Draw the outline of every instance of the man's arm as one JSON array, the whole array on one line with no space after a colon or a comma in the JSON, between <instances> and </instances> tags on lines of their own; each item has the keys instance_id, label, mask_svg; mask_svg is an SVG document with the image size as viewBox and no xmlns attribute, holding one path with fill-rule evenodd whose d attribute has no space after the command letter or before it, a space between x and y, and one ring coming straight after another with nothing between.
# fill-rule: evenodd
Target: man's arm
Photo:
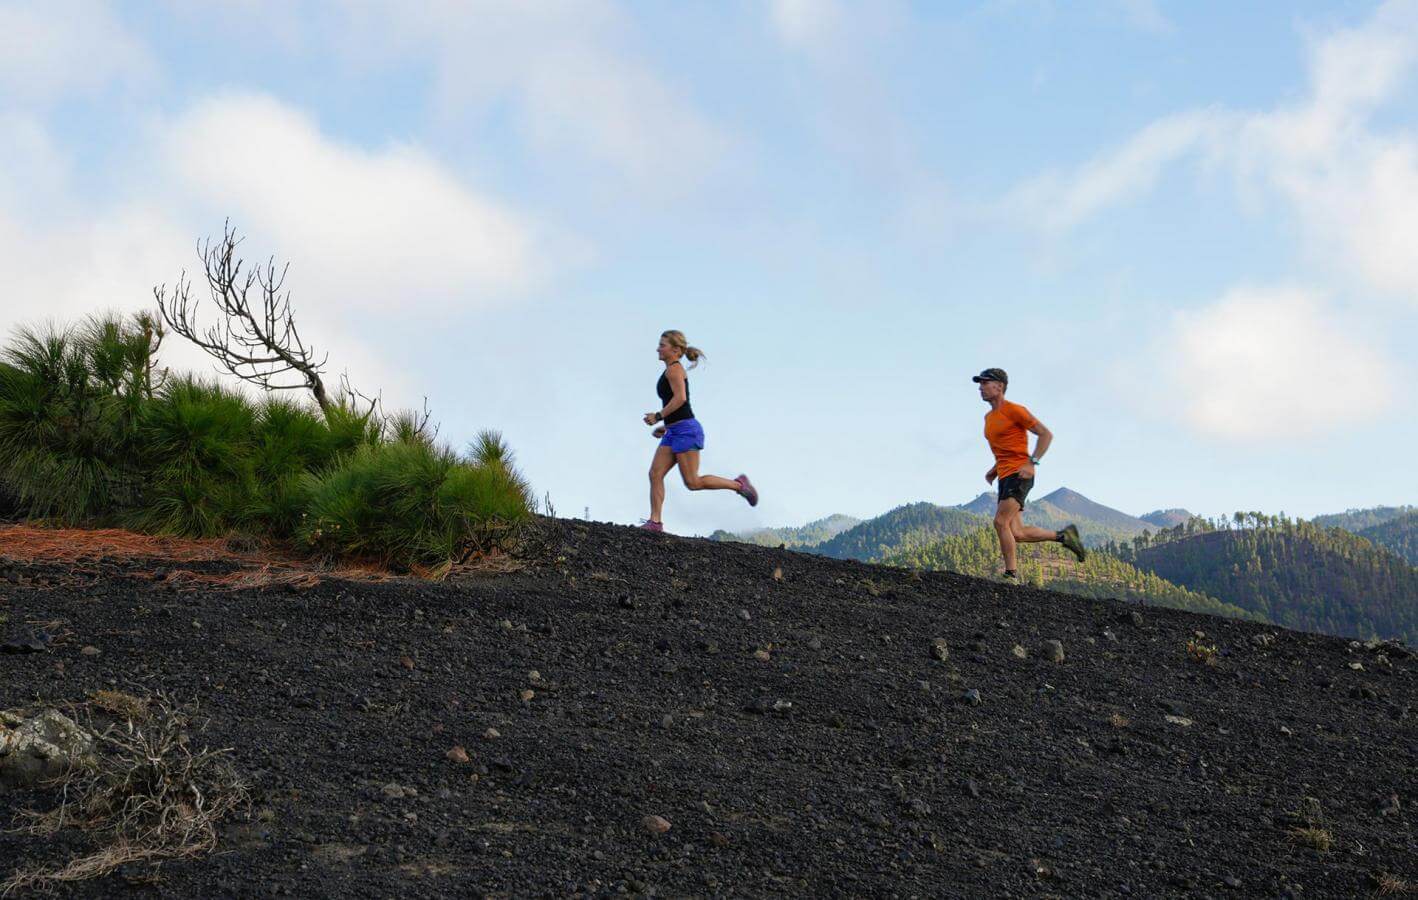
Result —
<instances>
[{"instance_id":1,"label":"man's arm","mask_svg":"<svg viewBox=\"0 0 1418 900\"><path fill-rule=\"evenodd\" d=\"M1049 429L1036 419L1027 429L1037 436L1034 450L1031 455L1031 460L1041 460L1051 444L1053 435ZM1035 478L1035 467L1032 461L1021 466L1020 473L1023 477L1031 479Z\"/></svg>"}]
</instances>

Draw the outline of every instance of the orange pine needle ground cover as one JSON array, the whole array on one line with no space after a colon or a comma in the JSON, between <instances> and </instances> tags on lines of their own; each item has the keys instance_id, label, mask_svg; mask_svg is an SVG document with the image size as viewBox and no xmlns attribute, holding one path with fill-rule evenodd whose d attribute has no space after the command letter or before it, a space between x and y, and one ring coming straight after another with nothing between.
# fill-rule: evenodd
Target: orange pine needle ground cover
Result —
<instances>
[{"instance_id":1,"label":"orange pine needle ground cover","mask_svg":"<svg viewBox=\"0 0 1418 900\"><path fill-rule=\"evenodd\" d=\"M0 556L18 562L75 562L117 558L151 558L179 562L206 561L236 558L221 539L202 540L144 535L117 529L84 530L80 529L42 528L21 524L0 526Z\"/></svg>"},{"instance_id":2,"label":"orange pine needle ground cover","mask_svg":"<svg viewBox=\"0 0 1418 900\"><path fill-rule=\"evenodd\" d=\"M397 577L374 565L344 564L332 569L270 548L255 552L234 552L225 539L199 539L146 535L118 529L92 529L44 528L26 524L0 525L0 558L18 563L65 563L77 565L116 560L142 560L165 565L169 570L161 581L179 586L225 587L232 590L280 586L306 588L315 586L325 577L366 581L385 581ZM220 574L169 568L172 563L228 562L239 567L235 571Z\"/></svg>"}]
</instances>

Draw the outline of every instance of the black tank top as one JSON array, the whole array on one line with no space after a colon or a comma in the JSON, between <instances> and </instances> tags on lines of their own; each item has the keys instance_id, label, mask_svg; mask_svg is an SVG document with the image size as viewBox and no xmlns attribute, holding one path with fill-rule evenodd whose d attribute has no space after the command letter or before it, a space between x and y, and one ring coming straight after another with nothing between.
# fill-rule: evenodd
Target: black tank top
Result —
<instances>
[{"instance_id":1,"label":"black tank top","mask_svg":"<svg viewBox=\"0 0 1418 900\"><path fill-rule=\"evenodd\" d=\"M665 417L662 421L667 425L694 418L694 414L689 401L689 389L688 380L686 377L685 388L685 403ZM663 406L668 404L673 398L673 390L666 375L662 373L655 388Z\"/></svg>"}]
</instances>

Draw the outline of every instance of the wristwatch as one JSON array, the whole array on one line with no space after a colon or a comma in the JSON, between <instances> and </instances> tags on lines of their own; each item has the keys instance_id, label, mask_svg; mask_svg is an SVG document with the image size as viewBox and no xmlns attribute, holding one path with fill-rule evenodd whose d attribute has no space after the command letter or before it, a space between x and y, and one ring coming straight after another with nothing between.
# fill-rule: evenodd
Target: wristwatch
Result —
<instances>
[{"instance_id":1,"label":"wristwatch","mask_svg":"<svg viewBox=\"0 0 1418 900\"><path fill-rule=\"evenodd\" d=\"M1029 459L1032 464L1037 466L1041 464L1041 460L1033 456L1030 456Z\"/></svg>"}]
</instances>

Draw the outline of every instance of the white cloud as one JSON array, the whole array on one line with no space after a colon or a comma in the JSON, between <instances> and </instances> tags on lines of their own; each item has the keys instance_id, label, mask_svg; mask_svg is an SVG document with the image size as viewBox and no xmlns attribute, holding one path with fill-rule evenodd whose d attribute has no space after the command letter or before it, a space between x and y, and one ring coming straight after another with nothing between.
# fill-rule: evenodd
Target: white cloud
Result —
<instances>
[{"instance_id":1,"label":"white cloud","mask_svg":"<svg viewBox=\"0 0 1418 900\"><path fill-rule=\"evenodd\" d=\"M389 323L410 323L487 303L508 302L543 273L558 268L560 246L549 247L527 218L476 191L416 147L397 145L370 152L325 136L304 114L269 98L247 94L205 100L180 117L142 129L133 155L146 165L114 174L125 191L106 202L95 203L76 187L58 145L38 121L10 115L0 145L0 271L6 271L0 331L45 319L69 321L106 308L127 311L151 307L153 286L176 281L180 270L196 267L195 240L218 229L226 214L252 239L247 255L253 263L267 252L292 263L288 284L302 332L331 356L332 378L348 368L357 385L385 387L392 402L412 400L398 338L389 336ZM165 361L209 372L211 363L175 338L164 349Z\"/></svg>"},{"instance_id":2,"label":"white cloud","mask_svg":"<svg viewBox=\"0 0 1418 900\"><path fill-rule=\"evenodd\" d=\"M1260 440L1322 432L1352 422L1369 420L1388 409L1399 371L1393 363L1376 354L1356 329L1315 295L1302 289L1238 288L1199 311L1178 314L1161 357L1172 362L1171 372L1188 424L1206 434L1227 439Z\"/></svg>"},{"instance_id":3,"label":"white cloud","mask_svg":"<svg viewBox=\"0 0 1418 900\"><path fill-rule=\"evenodd\" d=\"M102 0L8 0L0 5L0 98L7 95L12 101L44 103L68 93L97 93L117 83L136 81L151 77L155 66L147 49L117 18L111 4Z\"/></svg>"},{"instance_id":4,"label":"white cloud","mask_svg":"<svg viewBox=\"0 0 1418 900\"><path fill-rule=\"evenodd\" d=\"M155 135L155 145L167 148L166 161L182 192L219 216L232 215L242 229L295 262L294 271L307 290L327 295L333 301L393 312L415 304L447 307L475 305L520 289L532 280L537 265L531 224L507 207L475 193L438 162L413 146L394 146L373 153L324 136L306 116L272 99L257 95L230 95L205 101Z\"/></svg>"},{"instance_id":5,"label":"white cloud","mask_svg":"<svg viewBox=\"0 0 1418 900\"><path fill-rule=\"evenodd\" d=\"M1339 288L1354 302L1346 312L1325 303L1316 292L1295 288L1236 288L1202 310L1181 315L1156 347L1170 367L1187 425L1212 436L1244 440L1331 430L1348 423L1371 421L1391 407L1393 386L1407 373L1382 350L1389 336L1362 322L1387 321L1387 330L1404 329L1406 312L1388 309L1385 295L1418 307L1418 138L1408 131L1382 131L1376 115L1410 83L1418 53L1418 1L1394 0L1360 26L1322 36L1311 44L1308 94L1299 102L1264 112L1205 109L1179 113L1154 122L1111 151L1070 172L1038 178L1018 188L1000 205L1010 216L1055 232L1076 227L1108 208L1146 194L1168 168L1190 161L1229 167L1244 198L1274 197L1293 217L1316 264L1339 276Z\"/></svg>"},{"instance_id":6,"label":"white cloud","mask_svg":"<svg viewBox=\"0 0 1418 900\"><path fill-rule=\"evenodd\" d=\"M1117 149L1102 155L1066 175L1050 173L1017 187L1000 204L1011 218L1022 219L1035 226L1051 230L1062 230L1075 227L1106 208L1135 197L1149 190L1167 167L1195 152L1198 147L1213 144L1228 126L1228 117L1222 112L1205 110L1165 118L1152 123Z\"/></svg>"},{"instance_id":7,"label":"white cloud","mask_svg":"<svg viewBox=\"0 0 1418 900\"><path fill-rule=\"evenodd\" d=\"M813 49L837 40L842 26L843 12L837 0L770 0L769 9L770 21L778 37L788 46L800 49Z\"/></svg>"},{"instance_id":8,"label":"white cloud","mask_svg":"<svg viewBox=\"0 0 1418 900\"><path fill-rule=\"evenodd\" d=\"M331 5L340 24L330 35L334 51L358 62L373 64L412 57L432 63L439 106L448 118L502 114L510 110L523 135L549 159L582 161L620 175L626 189L642 194L675 197L697 188L738 152L735 139L701 112L670 77L654 69L635 46L635 33L611 0L555 0L545 3L525 3L518 0L446 0L410 4L388 0L370 0L353 10L341 4Z\"/></svg>"},{"instance_id":9,"label":"white cloud","mask_svg":"<svg viewBox=\"0 0 1418 900\"><path fill-rule=\"evenodd\" d=\"M1409 86L1418 55L1418 1L1390 0L1364 24L1318 38L1311 47L1308 96L1299 103L1260 113L1209 109L1184 112L1155 121L1116 148L1069 172L1047 174L1019 186L999 206L1011 218L1054 230L1076 227L1111 206L1145 195L1169 166L1197 160L1231 167L1243 192L1278 197L1296 217L1318 260L1337 260L1364 288L1399 294L1418 306L1418 138L1408 131L1380 131L1375 114Z\"/></svg>"},{"instance_id":10,"label":"white cloud","mask_svg":"<svg viewBox=\"0 0 1418 900\"><path fill-rule=\"evenodd\" d=\"M47 211L47 206L38 199L48 200L62 192L69 178L66 155L55 143L41 122L33 116L0 111L0 208L28 206L37 212Z\"/></svg>"}]
</instances>

